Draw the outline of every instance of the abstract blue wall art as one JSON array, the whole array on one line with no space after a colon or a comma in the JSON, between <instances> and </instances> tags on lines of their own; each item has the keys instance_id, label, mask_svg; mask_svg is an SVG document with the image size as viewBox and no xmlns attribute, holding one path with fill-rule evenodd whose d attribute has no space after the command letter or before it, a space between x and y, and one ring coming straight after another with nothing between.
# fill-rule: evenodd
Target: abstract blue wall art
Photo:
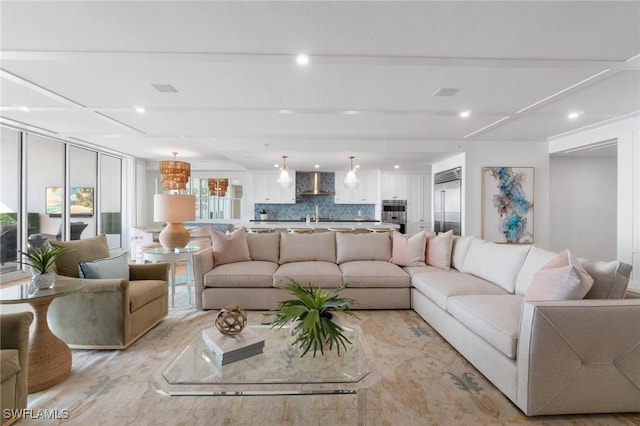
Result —
<instances>
[{"instance_id":1,"label":"abstract blue wall art","mask_svg":"<svg viewBox=\"0 0 640 426\"><path fill-rule=\"evenodd\" d=\"M488 241L508 243L533 243L534 174L536 170L532 167L484 167L483 172L483 217L482 238Z\"/></svg>"}]
</instances>

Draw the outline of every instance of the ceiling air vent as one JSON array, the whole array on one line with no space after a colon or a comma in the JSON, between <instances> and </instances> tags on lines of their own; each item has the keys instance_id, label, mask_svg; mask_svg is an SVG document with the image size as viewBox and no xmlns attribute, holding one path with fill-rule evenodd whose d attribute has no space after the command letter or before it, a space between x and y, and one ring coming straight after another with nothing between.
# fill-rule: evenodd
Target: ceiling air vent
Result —
<instances>
[{"instance_id":1,"label":"ceiling air vent","mask_svg":"<svg viewBox=\"0 0 640 426\"><path fill-rule=\"evenodd\" d=\"M432 95L435 97L450 97L455 95L459 90L460 89L454 88L440 88Z\"/></svg>"},{"instance_id":2,"label":"ceiling air vent","mask_svg":"<svg viewBox=\"0 0 640 426\"><path fill-rule=\"evenodd\" d=\"M172 85L168 84L152 84L152 88L153 87L158 91L162 93L177 93L177 91Z\"/></svg>"}]
</instances>

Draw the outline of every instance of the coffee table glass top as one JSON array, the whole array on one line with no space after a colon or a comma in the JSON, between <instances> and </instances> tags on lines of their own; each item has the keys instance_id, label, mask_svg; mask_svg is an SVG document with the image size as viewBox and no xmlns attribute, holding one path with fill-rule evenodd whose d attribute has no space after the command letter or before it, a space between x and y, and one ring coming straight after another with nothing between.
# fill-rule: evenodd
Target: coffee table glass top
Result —
<instances>
[{"instance_id":1,"label":"coffee table glass top","mask_svg":"<svg viewBox=\"0 0 640 426\"><path fill-rule=\"evenodd\" d=\"M158 254L162 255L171 254L178 254L193 253L202 249L195 247L188 247L170 250L163 247L155 247L153 248L148 248L143 250L144 253L151 254Z\"/></svg>"},{"instance_id":2,"label":"coffee table glass top","mask_svg":"<svg viewBox=\"0 0 640 426\"><path fill-rule=\"evenodd\" d=\"M261 325L248 325L255 331L265 337L265 345L263 353L221 366L215 359L202 339L201 330L163 371L162 375L166 386L162 386L170 394L253 394L262 394L266 392L279 394L343 392L352 394L376 381L366 358L367 348L360 329L355 326L345 327L345 334L353 344L347 344L347 349L341 348L339 358L335 349L328 351L323 355L319 352L314 357L311 352L300 358L302 351L292 345L294 340L289 327L279 329Z\"/></svg>"},{"instance_id":3,"label":"coffee table glass top","mask_svg":"<svg viewBox=\"0 0 640 426\"><path fill-rule=\"evenodd\" d=\"M23 303L31 300L44 298L57 297L62 295L80 290L86 285L86 281L82 279L61 276L57 276L53 286L47 289L38 289L33 292L29 292L30 286L29 282L22 284L8 287L0 289L0 303Z\"/></svg>"}]
</instances>

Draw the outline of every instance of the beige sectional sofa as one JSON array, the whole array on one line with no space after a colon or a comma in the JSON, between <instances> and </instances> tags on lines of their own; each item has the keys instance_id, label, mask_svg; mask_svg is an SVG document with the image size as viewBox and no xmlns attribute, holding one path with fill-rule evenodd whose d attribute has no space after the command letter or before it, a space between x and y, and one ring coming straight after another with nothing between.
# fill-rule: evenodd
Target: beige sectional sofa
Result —
<instances>
[{"instance_id":1,"label":"beige sectional sofa","mask_svg":"<svg viewBox=\"0 0 640 426\"><path fill-rule=\"evenodd\" d=\"M217 309L234 303L248 309L271 309L288 295L280 288L291 277L305 284L332 288L344 282L350 283L344 294L359 301L359 309L413 309L492 382L527 415L640 411L640 299L623 299L630 277L631 267L621 262L580 262L594 281L584 300L526 301L525 296L535 273L557 254L529 245L509 245L489 243L474 237L455 237L450 256L450 269L427 266L399 266L390 262L393 253L392 240L387 234L338 234L332 233L301 235L283 233L246 235L251 260L215 266L211 248L194 255L196 286L196 306L203 309Z\"/></svg>"},{"instance_id":2,"label":"beige sectional sofa","mask_svg":"<svg viewBox=\"0 0 640 426\"><path fill-rule=\"evenodd\" d=\"M385 233L347 234L328 232L306 234L278 233L245 234L250 259L216 265L213 253L216 246L201 251L193 256L196 307L203 309L218 309L235 304L247 309L274 309L279 301L289 298L284 288L291 278L302 284L329 289L338 287L346 281L350 286L340 294L358 300L357 309L410 309L410 275L400 267L390 262L392 245L389 235Z\"/></svg>"}]
</instances>

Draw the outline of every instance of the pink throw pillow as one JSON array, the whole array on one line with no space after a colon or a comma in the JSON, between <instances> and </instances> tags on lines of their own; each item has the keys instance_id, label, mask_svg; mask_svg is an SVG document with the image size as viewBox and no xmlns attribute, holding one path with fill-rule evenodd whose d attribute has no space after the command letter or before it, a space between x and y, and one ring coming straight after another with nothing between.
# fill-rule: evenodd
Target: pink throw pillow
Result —
<instances>
[{"instance_id":1,"label":"pink throw pillow","mask_svg":"<svg viewBox=\"0 0 640 426\"><path fill-rule=\"evenodd\" d=\"M453 231L451 230L436 236L429 236L427 241L426 256L425 260L426 264L435 267L446 270L450 270L451 258L453 243Z\"/></svg>"},{"instance_id":2,"label":"pink throw pillow","mask_svg":"<svg viewBox=\"0 0 640 426\"><path fill-rule=\"evenodd\" d=\"M425 231L421 231L407 238L402 234L398 232L393 232L392 251L392 255L391 262L400 266L426 266L424 260L425 256L424 254L426 243L426 235Z\"/></svg>"},{"instance_id":3,"label":"pink throw pillow","mask_svg":"<svg viewBox=\"0 0 640 426\"><path fill-rule=\"evenodd\" d=\"M564 250L549 261L538 270L533 276L530 284L524 296L524 301L547 300L560 300L583 299L593 285L593 279L585 270L581 264L568 250Z\"/></svg>"},{"instance_id":4,"label":"pink throw pillow","mask_svg":"<svg viewBox=\"0 0 640 426\"><path fill-rule=\"evenodd\" d=\"M246 261L250 261L251 259L244 227L241 227L228 234L223 233L212 229L211 232L212 245L214 258L214 263L216 266L228 263Z\"/></svg>"}]
</instances>

